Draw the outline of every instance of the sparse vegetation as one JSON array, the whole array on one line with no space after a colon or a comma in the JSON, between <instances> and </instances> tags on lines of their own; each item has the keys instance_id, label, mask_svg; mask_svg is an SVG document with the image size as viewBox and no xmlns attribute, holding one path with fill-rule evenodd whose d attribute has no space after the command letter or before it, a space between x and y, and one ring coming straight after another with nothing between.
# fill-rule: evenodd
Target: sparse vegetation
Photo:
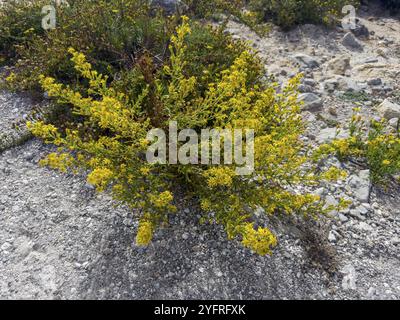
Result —
<instances>
[{"instance_id":1,"label":"sparse vegetation","mask_svg":"<svg viewBox=\"0 0 400 320\"><path fill-rule=\"evenodd\" d=\"M377 121L373 120L368 124L357 112L352 118L350 124L350 136L347 138L334 140L331 144L320 146L326 152L334 152L342 161L351 160L355 160L359 163L363 164L371 170L371 177L374 183L383 185L387 185L393 178L400 173L400 132L399 127L395 128L390 128L385 120Z\"/></svg>"},{"instance_id":2,"label":"sparse vegetation","mask_svg":"<svg viewBox=\"0 0 400 320\"><path fill-rule=\"evenodd\" d=\"M312 0L286 0L282 1L274 0L250 0L249 5L252 10L258 13L260 19L267 21L271 20L284 28L290 28L296 25L306 23L331 24L335 23L338 18L342 16L342 8L346 5L359 5L359 0L334 0L330 1Z\"/></svg>"}]
</instances>

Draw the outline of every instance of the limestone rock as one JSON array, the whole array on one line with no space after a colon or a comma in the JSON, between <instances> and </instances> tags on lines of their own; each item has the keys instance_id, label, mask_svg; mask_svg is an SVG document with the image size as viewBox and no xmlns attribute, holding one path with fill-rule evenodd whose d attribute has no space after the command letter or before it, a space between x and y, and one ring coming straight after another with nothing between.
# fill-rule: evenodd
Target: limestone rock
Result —
<instances>
[{"instance_id":1,"label":"limestone rock","mask_svg":"<svg viewBox=\"0 0 400 320\"><path fill-rule=\"evenodd\" d=\"M362 45L351 32L348 32L343 38L341 42L342 42L343 46L352 51L363 51L363 47Z\"/></svg>"},{"instance_id":2,"label":"limestone rock","mask_svg":"<svg viewBox=\"0 0 400 320\"><path fill-rule=\"evenodd\" d=\"M327 69L333 73L333 74L340 75L345 75L345 72L351 68L350 63L350 58L347 56L340 56L338 57L337 57L328 62Z\"/></svg>"},{"instance_id":3,"label":"limestone rock","mask_svg":"<svg viewBox=\"0 0 400 320\"><path fill-rule=\"evenodd\" d=\"M368 170L363 170L357 175L352 175L349 179L349 184L357 200L358 200L362 203L365 203L369 201L370 193L370 188L371 184L370 177L370 171Z\"/></svg>"},{"instance_id":4,"label":"limestone rock","mask_svg":"<svg viewBox=\"0 0 400 320\"><path fill-rule=\"evenodd\" d=\"M321 98L317 95L314 93L303 93L299 95L299 101L303 102L304 103L303 108L303 110L312 111L319 111L321 110L323 106L323 102Z\"/></svg>"},{"instance_id":5,"label":"limestone rock","mask_svg":"<svg viewBox=\"0 0 400 320\"><path fill-rule=\"evenodd\" d=\"M318 68L320 65L318 61L312 57L308 55L302 53L298 53L293 56L293 57L296 61L300 63L303 67L312 68Z\"/></svg>"},{"instance_id":6,"label":"limestone rock","mask_svg":"<svg viewBox=\"0 0 400 320\"><path fill-rule=\"evenodd\" d=\"M390 120L394 118L400 118L400 105L392 102L387 99L385 99L378 108L379 113L385 118L385 119Z\"/></svg>"},{"instance_id":7,"label":"limestone rock","mask_svg":"<svg viewBox=\"0 0 400 320\"><path fill-rule=\"evenodd\" d=\"M348 137L349 135L349 131L347 130L342 130L338 131L337 128L324 128L326 129L322 129L316 139L319 144L328 143L335 139L335 138L340 139L344 139Z\"/></svg>"}]
</instances>

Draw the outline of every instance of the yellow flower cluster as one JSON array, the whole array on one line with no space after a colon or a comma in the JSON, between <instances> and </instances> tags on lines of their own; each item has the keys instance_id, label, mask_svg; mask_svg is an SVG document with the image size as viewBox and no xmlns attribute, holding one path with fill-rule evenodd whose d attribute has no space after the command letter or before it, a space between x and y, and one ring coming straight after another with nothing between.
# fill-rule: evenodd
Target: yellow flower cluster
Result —
<instances>
[{"instance_id":1,"label":"yellow flower cluster","mask_svg":"<svg viewBox=\"0 0 400 320\"><path fill-rule=\"evenodd\" d=\"M352 117L350 123L350 137L343 139L336 139L329 144L324 144L315 152L320 155L336 154L340 159L344 160L355 158L364 162L370 168L373 181L377 183L386 184L389 180L388 178L400 173L400 138L399 133L389 128L385 120L379 122L373 121L368 125L359 113L361 109L355 108L355 113ZM338 170L339 176L335 173L332 178L339 178L343 177Z\"/></svg>"},{"instance_id":2,"label":"yellow flower cluster","mask_svg":"<svg viewBox=\"0 0 400 320\"><path fill-rule=\"evenodd\" d=\"M13 83L16 79L16 74L13 72L11 72L8 77L7 76L5 80L10 83Z\"/></svg>"},{"instance_id":3,"label":"yellow flower cluster","mask_svg":"<svg viewBox=\"0 0 400 320\"><path fill-rule=\"evenodd\" d=\"M251 249L255 252L260 255L266 255L272 253L272 248L277 245L277 240L275 236L268 229L259 227L256 231L251 223L249 223L244 226L242 244L246 247Z\"/></svg>"},{"instance_id":4,"label":"yellow flower cluster","mask_svg":"<svg viewBox=\"0 0 400 320\"><path fill-rule=\"evenodd\" d=\"M70 154L64 154L66 153L59 154L55 153L51 153L44 159L39 162L43 166L48 166L54 169L58 169L62 172L67 172L68 168L70 168L73 164L74 159L72 158Z\"/></svg>"},{"instance_id":5,"label":"yellow flower cluster","mask_svg":"<svg viewBox=\"0 0 400 320\"><path fill-rule=\"evenodd\" d=\"M87 179L89 183L96 187L98 191L104 191L107 186L112 178L113 178L113 172L110 170L106 168L97 168L94 170L89 174Z\"/></svg>"},{"instance_id":6,"label":"yellow flower cluster","mask_svg":"<svg viewBox=\"0 0 400 320\"><path fill-rule=\"evenodd\" d=\"M151 202L154 206L156 208L162 209L167 207L170 206L170 205L173 200L173 196L171 192L170 191L166 191L162 193L157 195L150 195L150 200Z\"/></svg>"},{"instance_id":7,"label":"yellow flower cluster","mask_svg":"<svg viewBox=\"0 0 400 320\"><path fill-rule=\"evenodd\" d=\"M234 170L230 168L226 167L213 167L204 172L204 176L206 177L208 186L211 188L219 187L220 186L224 187L228 187L232 185L233 180L236 174Z\"/></svg>"},{"instance_id":8,"label":"yellow flower cluster","mask_svg":"<svg viewBox=\"0 0 400 320\"><path fill-rule=\"evenodd\" d=\"M152 240L154 231L153 224L150 222L144 220L140 222L136 238L136 244L139 246L147 246Z\"/></svg>"}]
</instances>

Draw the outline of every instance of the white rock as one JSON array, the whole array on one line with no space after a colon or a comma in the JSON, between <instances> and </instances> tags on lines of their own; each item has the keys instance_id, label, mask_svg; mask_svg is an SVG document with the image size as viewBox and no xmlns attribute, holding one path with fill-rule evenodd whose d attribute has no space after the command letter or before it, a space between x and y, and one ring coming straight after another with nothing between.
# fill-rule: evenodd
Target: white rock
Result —
<instances>
[{"instance_id":1,"label":"white rock","mask_svg":"<svg viewBox=\"0 0 400 320\"><path fill-rule=\"evenodd\" d=\"M339 215L339 220L344 223L345 222L347 222L349 220L344 214L340 213L339 213L338 217Z\"/></svg>"},{"instance_id":2,"label":"white rock","mask_svg":"<svg viewBox=\"0 0 400 320\"><path fill-rule=\"evenodd\" d=\"M325 192L325 190L322 186L321 188L319 188L316 190L314 192L315 195L323 196Z\"/></svg>"},{"instance_id":3,"label":"white rock","mask_svg":"<svg viewBox=\"0 0 400 320\"><path fill-rule=\"evenodd\" d=\"M357 230L369 232L373 231L373 228L365 222L361 222L354 226Z\"/></svg>"},{"instance_id":4,"label":"white rock","mask_svg":"<svg viewBox=\"0 0 400 320\"><path fill-rule=\"evenodd\" d=\"M350 63L350 58L347 56L340 56L338 57L337 57L328 62L327 69L327 70L332 72L333 74L340 75L345 75L346 71L350 69L351 68Z\"/></svg>"},{"instance_id":5,"label":"white rock","mask_svg":"<svg viewBox=\"0 0 400 320\"><path fill-rule=\"evenodd\" d=\"M357 208L360 213L360 214L365 215L369 212L368 211L365 207L361 205L362 206L357 207Z\"/></svg>"},{"instance_id":6,"label":"white rock","mask_svg":"<svg viewBox=\"0 0 400 320\"><path fill-rule=\"evenodd\" d=\"M394 237L391 241L392 244L395 245L399 245L400 243L400 238L398 237Z\"/></svg>"},{"instance_id":7,"label":"white rock","mask_svg":"<svg viewBox=\"0 0 400 320\"><path fill-rule=\"evenodd\" d=\"M325 81L322 85L323 89L330 93L332 93L336 91L351 92L360 92L363 88L356 82L353 79L337 75L338 76L336 76Z\"/></svg>"},{"instance_id":8,"label":"white rock","mask_svg":"<svg viewBox=\"0 0 400 320\"><path fill-rule=\"evenodd\" d=\"M400 105L392 102L387 99L385 99L378 108L379 113L385 118L389 120L390 120L394 118L400 118Z\"/></svg>"},{"instance_id":9,"label":"white rock","mask_svg":"<svg viewBox=\"0 0 400 320\"><path fill-rule=\"evenodd\" d=\"M393 118L389 120L389 122L390 126L391 126L396 129L399 125L399 118Z\"/></svg>"},{"instance_id":10,"label":"white rock","mask_svg":"<svg viewBox=\"0 0 400 320\"><path fill-rule=\"evenodd\" d=\"M359 210L357 209L352 209L351 211L350 209L349 215L359 220L365 220L366 218L360 214Z\"/></svg>"},{"instance_id":11,"label":"white rock","mask_svg":"<svg viewBox=\"0 0 400 320\"><path fill-rule=\"evenodd\" d=\"M304 103L303 108L303 110L312 111L319 111L321 110L323 106L323 102L321 98L317 95L313 93L303 93L299 95L298 100Z\"/></svg>"},{"instance_id":12,"label":"white rock","mask_svg":"<svg viewBox=\"0 0 400 320\"><path fill-rule=\"evenodd\" d=\"M352 175L349 179L349 184L352 188L354 194L357 200L358 200L362 203L365 203L369 201L370 191L371 182L370 181L370 171L368 170L364 170L360 171L359 175Z\"/></svg>"},{"instance_id":13,"label":"white rock","mask_svg":"<svg viewBox=\"0 0 400 320\"><path fill-rule=\"evenodd\" d=\"M328 240L331 242L336 242L336 240L337 240L335 235L333 231L330 231L329 233Z\"/></svg>"},{"instance_id":14,"label":"white rock","mask_svg":"<svg viewBox=\"0 0 400 320\"><path fill-rule=\"evenodd\" d=\"M320 66L319 62L310 56L307 55L302 53L298 53L293 56L293 57L296 61L300 63L302 66L310 68L317 68Z\"/></svg>"},{"instance_id":15,"label":"white rock","mask_svg":"<svg viewBox=\"0 0 400 320\"><path fill-rule=\"evenodd\" d=\"M371 299L376 295L376 289L374 287L370 287L368 291L367 296L370 300Z\"/></svg>"},{"instance_id":16,"label":"white rock","mask_svg":"<svg viewBox=\"0 0 400 320\"><path fill-rule=\"evenodd\" d=\"M343 290L355 290L357 289L356 282L356 271L354 267L353 266L349 264L350 265L346 265L341 271L344 275L342 282L342 286Z\"/></svg>"},{"instance_id":17,"label":"white rock","mask_svg":"<svg viewBox=\"0 0 400 320\"><path fill-rule=\"evenodd\" d=\"M352 51L361 51L363 50L363 46L362 45L351 32L348 32L343 38L341 42L346 48Z\"/></svg>"},{"instance_id":18,"label":"white rock","mask_svg":"<svg viewBox=\"0 0 400 320\"><path fill-rule=\"evenodd\" d=\"M183 233L182 236L183 239L186 240L189 238L189 234L187 233Z\"/></svg>"},{"instance_id":19,"label":"white rock","mask_svg":"<svg viewBox=\"0 0 400 320\"><path fill-rule=\"evenodd\" d=\"M0 249L4 251L5 251L9 250L12 246L10 243L6 242L2 245L1 245Z\"/></svg>"},{"instance_id":20,"label":"white rock","mask_svg":"<svg viewBox=\"0 0 400 320\"><path fill-rule=\"evenodd\" d=\"M347 130L339 130L339 132L337 128L324 128L326 129L322 129L316 139L318 143L322 144L324 143L328 143L337 138L338 139L344 139L349 137L349 131Z\"/></svg>"},{"instance_id":21,"label":"white rock","mask_svg":"<svg viewBox=\"0 0 400 320\"><path fill-rule=\"evenodd\" d=\"M316 83L317 82L313 79L311 78L304 78L302 79L302 83L304 83L306 85L313 87L315 87Z\"/></svg>"}]
</instances>

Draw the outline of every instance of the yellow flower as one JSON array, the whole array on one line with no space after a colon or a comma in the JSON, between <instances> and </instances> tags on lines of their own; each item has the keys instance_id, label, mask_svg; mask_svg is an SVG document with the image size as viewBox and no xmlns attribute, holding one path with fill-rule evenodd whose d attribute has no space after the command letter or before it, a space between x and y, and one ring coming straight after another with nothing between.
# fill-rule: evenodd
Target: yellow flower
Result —
<instances>
[{"instance_id":1,"label":"yellow flower","mask_svg":"<svg viewBox=\"0 0 400 320\"><path fill-rule=\"evenodd\" d=\"M138 232L136 238L136 244L139 246L147 246L151 241L153 237L154 228L152 223L148 221L142 220L139 225Z\"/></svg>"},{"instance_id":2,"label":"yellow flower","mask_svg":"<svg viewBox=\"0 0 400 320\"><path fill-rule=\"evenodd\" d=\"M104 191L104 190L110 181L113 176L113 172L109 169L105 168L95 168L88 176L87 181L94 186L97 187L98 191Z\"/></svg>"},{"instance_id":3,"label":"yellow flower","mask_svg":"<svg viewBox=\"0 0 400 320\"><path fill-rule=\"evenodd\" d=\"M248 222L244 227L242 244L246 247L250 248L258 254L262 255L271 254L271 248L277 246L277 240L275 236L271 232L271 231L266 228L259 227L256 231L252 224Z\"/></svg>"},{"instance_id":4,"label":"yellow flower","mask_svg":"<svg viewBox=\"0 0 400 320\"><path fill-rule=\"evenodd\" d=\"M207 211L211 210L211 204L210 200L206 199L202 199L200 204L202 209L202 210Z\"/></svg>"},{"instance_id":5,"label":"yellow flower","mask_svg":"<svg viewBox=\"0 0 400 320\"><path fill-rule=\"evenodd\" d=\"M140 172L145 176L149 175L150 171L150 168L146 167L142 167L141 169L140 167Z\"/></svg>"},{"instance_id":6,"label":"yellow flower","mask_svg":"<svg viewBox=\"0 0 400 320\"><path fill-rule=\"evenodd\" d=\"M68 168L69 167L70 167L73 161L73 157L68 154L63 153L61 154L54 153L50 153L46 158L40 161L40 165L44 166L48 166L54 169L58 169L62 172L66 172Z\"/></svg>"},{"instance_id":7,"label":"yellow flower","mask_svg":"<svg viewBox=\"0 0 400 320\"><path fill-rule=\"evenodd\" d=\"M236 175L235 171L229 168L225 167L215 167L206 171L204 174L207 179L207 183L209 187L214 188L214 187L223 186L227 187L232 185L233 181L233 177Z\"/></svg>"},{"instance_id":8,"label":"yellow flower","mask_svg":"<svg viewBox=\"0 0 400 320\"><path fill-rule=\"evenodd\" d=\"M158 195L150 195L150 201L151 201L155 208L161 209L169 207L171 202L173 201L173 196L171 192L170 191L166 191Z\"/></svg>"},{"instance_id":9,"label":"yellow flower","mask_svg":"<svg viewBox=\"0 0 400 320\"><path fill-rule=\"evenodd\" d=\"M12 71L6 79L7 82L9 83L13 83L16 79L16 74L13 72Z\"/></svg>"}]
</instances>

